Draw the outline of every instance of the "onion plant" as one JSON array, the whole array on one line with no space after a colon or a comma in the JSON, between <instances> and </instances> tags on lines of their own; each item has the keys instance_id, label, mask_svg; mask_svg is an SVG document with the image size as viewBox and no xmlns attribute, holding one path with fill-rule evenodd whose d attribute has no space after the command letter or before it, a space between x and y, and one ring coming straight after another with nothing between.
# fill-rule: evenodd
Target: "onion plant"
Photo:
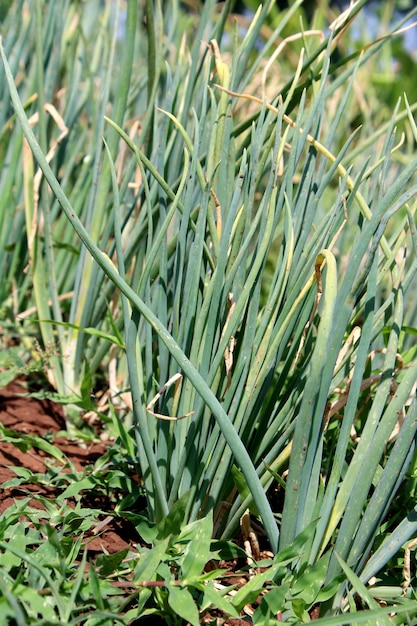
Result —
<instances>
[{"instance_id":1,"label":"onion plant","mask_svg":"<svg viewBox=\"0 0 417 626\"><path fill-rule=\"evenodd\" d=\"M88 381L106 367L111 401L129 428L131 415L150 518L158 523L186 493L189 522L213 512L216 536L232 537L247 507L261 519L274 553L290 545L307 528L314 528L298 568L329 558L326 583L333 581L345 564L366 583L392 558L391 530L397 551L416 531L414 496L417 361L415 344L417 247L415 213L417 205L415 101L403 99L379 125L356 98L362 79L386 38L335 63L360 2L327 30L303 29L295 39L288 29L302 2L297 2L266 29L273 1L261 6L243 34L230 16L231 1L220 10L207 0L197 21L182 11L179 3L127 3L124 27L119 3L106 3L98 21L88 13L98 3L36 2L35 15L28 15L26 3L16 0L13 14L22 16L22 27L4 38L1 53L13 109L2 106L2 267L9 267L1 305L18 314L22 341L29 343L26 317L32 305L45 350L49 350L48 376L61 397L76 405ZM73 429L77 414L67 411L68 427ZM345 587L333 601L343 607ZM396 505L397 494L404 493L404 508ZM362 117L363 128L356 127L354 117ZM281 55L271 58L283 41Z\"/></svg>"}]
</instances>

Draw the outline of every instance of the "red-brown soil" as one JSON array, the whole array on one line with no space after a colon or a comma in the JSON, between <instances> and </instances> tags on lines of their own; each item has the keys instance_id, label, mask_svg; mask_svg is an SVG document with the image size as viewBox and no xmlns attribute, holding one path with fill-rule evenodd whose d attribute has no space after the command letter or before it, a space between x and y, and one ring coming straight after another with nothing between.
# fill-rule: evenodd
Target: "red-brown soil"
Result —
<instances>
[{"instance_id":1,"label":"red-brown soil","mask_svg":"<svg viewBox=\"0 0 417 626\"><path fill-rule=\"evenodd\" d=\"M0 422L7 428L21 433L42 436L48 435L48 441L52 435L54 445L60 449L77 470L92 464L107 451L105 444L98 441L92 443L82 444L63 436L53 437L65 429L65 424L62 406L47 400L39 400L29 396L26 388L14 381L6 387L0 390ZM89 553L98 553L104 550L113 554L138 541L138 536L133 526L122 520L105 516L106 512L111 514L111 505L105 501L91 503L94 508L103 510L103 516L97 520L97 529L100 529L99 536L88 541ZM45 462L48 457L43 451L33 448L26 452L21 451L11 443L0 440L0 485L16 477L11 467L24 467L35 473L45 472ZM30 494L52 497L55 495L50 488L37 484L25 484L21 486L0 488L0 514L12 504L15 500L25 498ZM36 508L42 507L38 500L33 499L30 505Z\"/></svg>"}]
</instances>

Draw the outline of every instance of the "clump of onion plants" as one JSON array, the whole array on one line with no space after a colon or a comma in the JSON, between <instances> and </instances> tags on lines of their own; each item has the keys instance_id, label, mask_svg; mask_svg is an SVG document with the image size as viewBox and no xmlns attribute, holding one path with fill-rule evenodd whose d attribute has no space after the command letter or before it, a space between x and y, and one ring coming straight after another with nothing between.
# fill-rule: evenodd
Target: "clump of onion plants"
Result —
<instances>
[{"instance_id":1,"label":"clump of onion plants","mask_svg":"<svg viewBox=\"0 0 417 626\"><path fill-rule=\"evenodd\" d=\"M7 252L11 268L20 263L16 250L24 250L28 271L21 275L17 303L21 320L32 304L43 344L56 346L48 366L48 377L68 406L68 427L73 429L88 386L100 370L108 373L108 396L121 420L133 435L147 498L147 516L159 524L178 501L185 502L184 523L191 523L213 512L213 534L230 539L248 508L261 522L274 555L310 529L295 571L326 562L323 589L344 573L346 583L327 596L328 610L341 610L351 599L351 585L366 584L416 532L414 493L417 365L415 344L416 228L415 104L404 97L382 121L361 105L368 95L359 80L389 38L339 58L360 2L327 27L290 32L301 1L273 20L268 0L242 32L231 14L231 1L219 10L208 0L197 17L184 12L178 2L140 5L129 0L124 8L107 3L100 19L90 19L94 1L81 6L49 2L46 18L38 0L35 15L28 16L25 3L15 3L25 28L4 39L1 52L13 109L3 108L3 125L13 133L2 164L15 163L21 186L13 188L14 174L7 168L4 186L20 212L6 217L7 232L16 236L15 250ZM26 75L19 74L21 56L27 60ZM39 63L29 63L30 45ZM26 240L16 237L24 229Z\"/></svg>"}]
</instances>

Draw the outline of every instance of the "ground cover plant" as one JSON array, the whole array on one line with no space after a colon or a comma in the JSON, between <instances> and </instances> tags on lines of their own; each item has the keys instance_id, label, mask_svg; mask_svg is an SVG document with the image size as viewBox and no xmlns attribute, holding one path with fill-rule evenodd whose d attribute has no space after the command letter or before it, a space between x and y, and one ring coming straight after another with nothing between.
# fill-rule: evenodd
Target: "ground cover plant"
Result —
<instances>
[{"instance_id":1,"label":"ground cover plant","mask_svg":"<svg viewBox=\"0 0 417 626\"><path fill-rule=\"evenodd\" d=\"M131 624L138 618L160 615L170 624L209 622L242 616L254 624L288 622L412 624L417 616L411 541L416 532L416 250L416 93L397 94L394 64L404 59L398 25L385 21L376 42L360 42L351 33L365 2L359 2L340 17L330 6L308 17L300 0L281 13L269 0L250 19L232 15L232 2L185 8L178 2L15 2L3 8L0 129L1 299L3 346L0 377L3 386L18 375L44 377L39 395L63 405L66 434L82 445L100 435L109 442L106 453L84 470L76 469L49 437L37 437L2 427L2 440L26 451L34 446L50 457L47 472L35 474L19 468L7 487L36 482L54 489L54 497L20 500L6 509L1 518L1 608L11 623ZM88 554L88 539L99 517L127 520L137 530L138 542L116 553ZM87 494L106 495L109 510L86 506ZM243 571L240 581L226 573L231 561ZM392 89L381 90L381 76Z\"/></svg>"}]
</instances>

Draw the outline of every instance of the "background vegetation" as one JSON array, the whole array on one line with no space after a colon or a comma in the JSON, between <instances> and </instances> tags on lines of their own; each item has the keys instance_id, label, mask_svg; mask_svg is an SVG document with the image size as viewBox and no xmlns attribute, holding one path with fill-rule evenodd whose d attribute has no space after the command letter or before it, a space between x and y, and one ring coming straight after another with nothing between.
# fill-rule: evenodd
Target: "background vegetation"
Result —
<instances>
[{"instance_id":1,"label":"background vegetation","mask_svg":"<svg viewBox=\"0 0 417 626\"><path fill-rule=\"evenodd\" d=\"M103 482L81 475L72 482L59 474L48 478L57 488L57 498L44 503L48 519L21 501L5 513L1 526L1 604L12 623L130 623L137 617L160 612L170 623L198 623L203 616L237 616L267 588L251 619L256 624L308 622L317 606L323 624L361 623L412 624L417 612L414 569L404 568L404 551L416 531L415 487L416 387L416 121L415 59L406 52L388 11L380 20L381 33L374 42L363 41L358 30L365 1L343 14L325 5L311 15L298 1L282 12L269 0L251 18L232 14L232 2L184 7L180 2L17 1L2 4L2 94L0 150L2 385L20 374L37 371L45 377L44 394L65 405L68 434L81 440L95 437L82 420L85 411L96 411L114 441L95 469ZM101 556L87 567L81 536L98 513L82 507L82 491L104 487L104 481L124 491L111 514L133 520L144 544L128 553ZM254 575L233 595L218 585L223 570L205 566L242 553L234 543L241 525L250 537L249 512L265 531L271 552L253 556ZM114 580L131 582L136 591L127 597L115 591ZM128 478L134 470L142 478L140 491ZM75 512L66 500L76 497Z\"/></svg>"}]
</instances>

